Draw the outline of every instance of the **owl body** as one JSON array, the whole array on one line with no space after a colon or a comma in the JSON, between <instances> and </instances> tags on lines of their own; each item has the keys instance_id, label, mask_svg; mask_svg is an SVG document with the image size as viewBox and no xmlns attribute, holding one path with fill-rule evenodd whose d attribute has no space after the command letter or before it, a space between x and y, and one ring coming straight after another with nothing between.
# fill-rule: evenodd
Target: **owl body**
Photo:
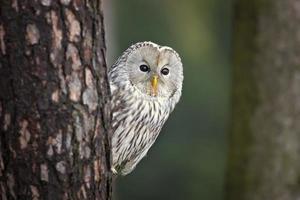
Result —
<instances>
[{"instance_id":1,"label":"owl body","mask_svg":"<svg viewBox=\"0 0 300 200\"><path fill-rule=\"evenodd\" d=\"M113 66L109 70L108 76L112 95L112 139L111 143L112 147L112 172L123 175L129 174L146 154L155 141L169 115L173 110L181 95L182 81L183 81L182 66L180 58L174 50L168 47L162 47L151 42L142 42L133 45L127 49Z\"/></svg>"}]
</instances>

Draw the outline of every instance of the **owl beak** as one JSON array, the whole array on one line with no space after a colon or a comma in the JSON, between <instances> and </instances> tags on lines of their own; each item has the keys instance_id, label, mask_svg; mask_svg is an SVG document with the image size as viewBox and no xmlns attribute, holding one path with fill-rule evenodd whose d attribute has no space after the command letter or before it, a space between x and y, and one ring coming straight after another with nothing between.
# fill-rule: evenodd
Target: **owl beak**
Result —
<instances>
[{"instance_id":1,"label":"owl beak","mask_svg":"<svg viewBox=\"0 0 300 200\"><path fill-rule=\"evenodd\" d=\"M151 95L153 96L157 96L157 92L158 80L158 76L156 75L154 75L151 80Z\"/></svg>"}]
</instances>

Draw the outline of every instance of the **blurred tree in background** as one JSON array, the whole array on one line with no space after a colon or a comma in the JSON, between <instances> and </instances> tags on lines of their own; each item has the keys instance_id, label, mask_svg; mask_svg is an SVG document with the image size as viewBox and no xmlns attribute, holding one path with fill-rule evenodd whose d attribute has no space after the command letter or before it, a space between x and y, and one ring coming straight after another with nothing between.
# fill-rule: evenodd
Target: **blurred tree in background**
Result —
<instances>
[{"instance_id":1,"label":"blurred tree in background","mask_svg":"<svg viewBox=\"0 0 300 200\"><path fill-rule=\"evenodd\" d=\"M110 11L106 12L105 20L107 20L108 40L107 44L108 48L109 66L129 46L135 42L149 40L162 45L172 46L181 56L184 66L185 81L184 79L183 97L168 121L155 144L150 150L147 157L139 164L133 173L125 177L118 178L116 189L117 199L128 200L166 199L179 200L185 199L194 200L202 199L219 200L223 198L223 189L226 155L226 133L229 105L230 72L229 65L230 23L231 6L230 1L214 0L189 0L185 1L177 0L130 0L124 1L120 0L108 1Z\"/></svg>"},{"instance_id":2,"label":"blurred tree in background","mask_svg":"<svg viewBox=\"0 0 300 200\"><path fill-rule=\"evenodd\" d=\"M233 121L230 145L230 151L227 200L293 200L300 199L300 96L300 60L299 56L300 28L300 2L296 0L269 0L259 1L237 0L234 6L235 11L234 22L234 35L233 102Z\"/></svg>"}]
</instances>

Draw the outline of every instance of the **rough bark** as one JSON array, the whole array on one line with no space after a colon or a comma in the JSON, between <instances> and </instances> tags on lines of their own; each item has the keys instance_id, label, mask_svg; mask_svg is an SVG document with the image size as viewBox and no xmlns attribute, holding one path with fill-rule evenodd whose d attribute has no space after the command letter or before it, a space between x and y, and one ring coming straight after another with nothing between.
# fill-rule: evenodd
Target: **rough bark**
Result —
<instances>
[{"instance_id":1,"label":"rough bark","mask_svg":"<svg viewBox=\"0 0 300 200\"><path fill-rule=\"evenodd\" d=\"M300 199L300 96L300 21L300 2L296 0L257 0L253 1L243 0L236 0L235 5L233 58L234 56L233 77L233 104L232 133L230 139L227 198L229 200L293 200Z\"/></svg>"},{"instance_id":2,"label":"rough bark","mask_svg":"<svg viewBox=\"0 0 300 200\"><path fill-rule=\"evenodd\" d=\"M101 0L47 0L33 1L3 0L0 4L0 124L1 131L0 140L0 199L4 200L9 199L93 199L109 200L111 195L110 154L108 133L110 121L110 112L107 103L110 97L106 73L104 33Z\"/></svg>"}]
</instances>

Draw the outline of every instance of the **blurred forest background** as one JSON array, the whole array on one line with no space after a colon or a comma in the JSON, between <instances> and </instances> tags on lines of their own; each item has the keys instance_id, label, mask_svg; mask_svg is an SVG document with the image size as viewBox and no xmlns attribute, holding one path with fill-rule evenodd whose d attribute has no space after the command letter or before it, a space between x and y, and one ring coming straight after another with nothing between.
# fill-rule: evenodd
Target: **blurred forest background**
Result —
<instances>
[{"instance_id":1,"label":"blurred forest background","mask_svg":"<svg viewBox=\"0 0 300 200\"><path fill-rule=\"evenodd\" d=\"M108 56L108 64L111 65L125 49L135 42L148 40L163 45L171 46L180 54L184 65L184 82L183 95L181 101L164 127L156 143L150 150L147 156L130 175L118 178L115 193L115 199L130 200L161 200L165 199L180 200L185 199L194 200L203 199L218 200L223 199L224 191L224 182L227 152L226 136L228 132L230 84L230 66L229 61L230 51L231 11L231 2L219 0L149 0L105 0L105 15Z\"/></svg>"}]
</instances>

